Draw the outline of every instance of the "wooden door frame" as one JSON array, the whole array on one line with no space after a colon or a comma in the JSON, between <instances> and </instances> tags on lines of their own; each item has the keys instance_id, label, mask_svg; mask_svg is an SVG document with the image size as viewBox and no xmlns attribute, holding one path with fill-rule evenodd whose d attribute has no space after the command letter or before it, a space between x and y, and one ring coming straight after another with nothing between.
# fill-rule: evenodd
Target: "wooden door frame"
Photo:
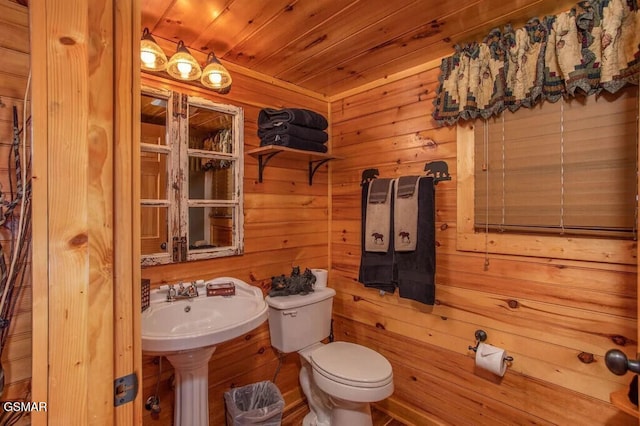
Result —
<instances>
[{"instance_id":1,"label":"wooden door frame","mask_svg":"<svg viewBox=\"0 0 640 426\"><path fill-rule=\"evenodd\" d=\"M640 295L640 257L636 256L637 262L636 277L637 275L637 292L636 296L637 310L637 320L636 324L637 332L637 342L640 342L640 297L637 295ZM637 133L638 137L637 144L638 147L637 152L637 164L640 165L640 118L637 121L638 132ZM637 220L636 229L640 231L640 215L638 215ZM637 197L636 201L637 205L637 211L640 210L640 197ZM640 188L640 174L637 174L637 188ZM640 96L638 96L638 111L640 114ZM640 359L640 349L638 349L637 358L635 359ZM640 424L640 412L639 410L638 421L639 426ZM636 246L636 253L638 252L638 248Z\"/></svg>"},{"instance_id":2,"label":"wooden door frame","mask_svg":"<svg viewBox=\"0 0 640 426\"><path fill-rule=\"evenodd\" d=\"M32 425L57 424L141 424L141 394L132 402L114 408L114 379L134 372L141 381L140 315L139 218L138 194L139 180L139 58L134 54L139 48L140 26L140 0L40 0L29 4L32 67L33 209L33 270L32 401L47 403L47 411L32 412Z\"/></svg>"}]
</instances>

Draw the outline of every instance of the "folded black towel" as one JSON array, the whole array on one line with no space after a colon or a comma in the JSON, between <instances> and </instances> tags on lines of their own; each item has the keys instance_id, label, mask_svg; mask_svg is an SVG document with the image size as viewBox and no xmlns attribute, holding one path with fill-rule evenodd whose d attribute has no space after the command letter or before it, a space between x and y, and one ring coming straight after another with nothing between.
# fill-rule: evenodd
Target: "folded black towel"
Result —
<instances>
[{"instance_id":1,"label":"folded black towel","mask_svg":"<svg viewBox=\"0 0 640 426\"><path fill-rule=\"evenodd\" d=\"M279 122L286 122L297 125L321 130L325 130L328 126L328 123L325 117L311 110L296 108L277 109L269 108L264 108L259 112L258 121L258 128L270 128Z\"/></svg>"},{"instance_id":2,"label":"folded black towel","mask_svg":"<svg viewBox=\"0 0 640 426\"><path fill-rule=\"evenodd\" d=\"M282 135L286 134L311 141L320 143L324 143L328 141L328 134L324 131L307 127L300 126L290 123L282 122L270 128L259 128L257 133L260 138L267 138L276 135Z\"/></svg>"},{"instance_id":3,"label":"folded black towel","mask_svg":"<svg viewBox=\"0 0 640 426\"><path fill-rule=\"evenodd\" d=\"M262 146L275 145L284 146L296 149L325 153L326 153L328 149L326 145L312 141L285 134L283 135L274 135L267 138L262 138L260 145Z\"/></svg>"}]
</instances>

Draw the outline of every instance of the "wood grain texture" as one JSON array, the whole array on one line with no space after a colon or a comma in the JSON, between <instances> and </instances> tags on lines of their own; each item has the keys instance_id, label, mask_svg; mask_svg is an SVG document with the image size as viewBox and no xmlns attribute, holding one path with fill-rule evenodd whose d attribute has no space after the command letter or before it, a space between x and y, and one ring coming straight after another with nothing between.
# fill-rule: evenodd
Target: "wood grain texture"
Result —
<instances>
[{"instance_id":1,"label":"wood grain texture","mask_svg":"<svg viewBox=\"0 0 640 426\"><path fill-rule=\"evenodd\" d=\"M15 170L8 160L10 156L10 147L13 141L13 107L17 107L19 124L21 128L25 111L24 99L27 88L27 77L29 73L29 50L28 9L7 0L1 0L0 5L0 55L4 58L0 63L0 125L0 157L5 166L0 170L0 183L4 197L15 190ZM5 386L1 400L6 401L22 401L28 398L31 385L32 369L32 357L32 335L33 323L37 323L37 317L32 318L32 303L33 281L30 268L28 266L23 289L17 296L16 307L9 328L7 340L3 350L1 359L5 377ZM0 238L6 262L10 259L10 252L12 234L7 227L3 226ZM29 424L30 418L27 414L18 424ZM30 102L26 106L26 113L29 114Z\"/></svg>"},{"instance_id":2,"label":"wood grain texture","mask_svg":"<svg viewBox=\"0 0 640 426\"><path fill-rule=\"evenodd\" d=\"M328 104L284 88L270 85L246 75L234 74L234 87L228 95L220 96L199 88L143 75L143 84L155 87L171 87L175 90L197 95L214 101L239 106L244 109L245 154L244 159L244 254L239 256L143 268L142 277L150 279L153 287L185 280L208 279L223 276L237 277L268 292L272 276L291 273L291 267L327 268L329 238L328 223L328 166L320 167L314 177L313 186L308 185L308 156L278 155L271 160L265 170L263 183L258 182L258 160L245 152L260 145L257 133L257 118L261 107L296 107L312 109L328 118ZM210 361L209 388L210 424L223 424L225 412L223 394L231 388L273 378L279 360L270 345L267 323L253 332L218 346ZM299 364L295 353L284 360L276 381L283 394L287 407L300 405L303 397L298 382ZM148 412L144 413L144 425L171 424L173 409L173 394L169 382L173 369L165 359L160 384L161 411L156 421ZM154 392L157 381L157 364L149 357L144 357L143 400Z\"/></svg>"},{"instance_id":3,"label":"wood grain texture","mask_svg":"<svg viewBox=\"0 0 640 426\"><path fill-rule=\"evenodd\" d=\"M50 62L44 67L34 67L34 75L43 74L48 81L46 88L47 103L56 103L57 107L48 112L49 125L48 138L50 144L61 144L57 149L48 150L47 173L59 178L58 182L50 181L46 203L51 208L48 222L49 294L49 384L48 415L50 420L69 418L69 410L75 413L75 418L83 423L89 423L88 404L88 377L90 373L89 328L90 273L89 224L87 214L90 210L88 188L89 150L86 131L89 127L88 48L88 6L85 1L73 6L49 2L43 29L46 35L45 45ZM65 89L50 82L62 76L68 81ZM70 399L62 396L72 388L82 397ZM69 197L68 188L77 188L73 197ZM74 271L72 277L65 271ZM54 216L50 216L55 210L59 212ZM104 390L96 390L100 396Z\"/></svg>"},{"instance_id":4,"label":"wood grain texture","mask_svg":"<svg viewBox=\"0 0 640 426\"><path fill-rule=\"evenodd\" d=\"M489 269L484 268L484 254L459 251L456 246L457 220L457 153L455 129L433 127L430 116L432 104L426 100L435 88L434 72L425 71L418 74L331 102L333 145L333 154L345 158L331 175L331 260L330 284L338 293L334 301L334 318L339 331L337 338L356 341L380 351L391 361L394 369L396 389L391 399L398 411L407 406L428 418L435 417L448 424L569 424L635 424L635 420L619 412L609 402L609 393L627 386L631 376L614 377L604 365L604 353L615 346L634 359L636 351L637 267L606 261L565 260L524 256L491 256ZM436 160L446 160L453 179L436 186L436 305L431 307L363 287L357 280L360 261L360 175L365 168L378 168L383 178L422 173L425 163ZM467 347L474 342L474 331L481 328L488 332L489 343L506 348L515 358L502 381L488 379L474 369L473 354ZM584 364L579 357L583 352L592 355L595 362ZM598 250L590 246L582 250Z\"/></svg>"},{"instance_id":5,"label":"wood grain texture","mask_svg":"<svg viewBox=\"0 0 640 426\"><path fill-rule=\"evenodd\" d=\"M132 100L132 85L138 85L130 55L134 43L131 29L124 31L123 20L131 23L135 10L110 0L68 3L64 1L51 0L32 5L33 21L39 24L35 36L39 42L37 53L42 60L33 63L34 85L34 121L37 125L36 170L35 196L34 221L34 249L43 261L34 266L34 275L43 279L33 305L44 308L37 313L38 339L33 351L39 364L34 361L34 397L49 404L47 414L34 416L34 424L76 424L99 425L116 423L113 382L117 374L133 372L136 357L133 342L139 305L139 292L131 283L140 267L130 261L127 267L120 257L118 278L114 272L114 206L122 207L128 199L130 225L133 219L131 190L115 195L114 164L121 163L130 168L133 158L122 159L122 146L116 151L116 141L129 144L139 125L134 119L135 102L116 105L117 93L120 101ZM133 423L136 410L140 418L140 410L130 405L118 411L121 424ZM126 255L127 244L135 246L129 238L118 242ZM129 226L129 235L136 230ZM115 29L119 29L116 43Z\"/></svg>"},{"instance_id":6,"label":"wood grain texture","mask_svg":"<svg viewBox=\"0 0 640 426\"><path fill-rule=\"evenodd\" d=\"M411 424L636 424L635 420L617 411L608 401L608 391L626 386L630 376L614 377L604 367L603 354L615 346L634 358L637 351L637 268L633 265L501 255L493 256L486 272L483 256L456 250L457 158L456 130L435 128L429 114L438 71L431 69L383 84L389 74L449 53L452 43L486 32L480 21L502 25L506 19L521 19L556 8L566 9L571 2L531 1L510 9L506 2L491 3L504 15L494 16L480 7L483 2L469 2L435 30L450 31L450 39L437 41L417 27L390 40L381 61L349 52L357 61L330 72L337 65L321 42L311 45L291 37L291 46L308 46L295 78L308 82L300 90L274 77L258 75L258 69L234 71L234 88L228 96L216 96L201 88L144 75L145 83L186 91L245 108L245 149L258 147L256 116L261 107L299 106L331 116L332 153L344 159L322 166L309 188L305 162L276 157L265 172L265 181L258 184L257 159L245 155L245 256L147 268L141 274L158 284L231 274L267 291L271 277L298 265L331 269L330 285L339 291L334 304L337 339L357 342L381 351L393 364L397 390L391 398L376 405ZM102 106L88 107L89 99L105 88L89 88L89 77L73 79L100 64L100 49L90 54L88 39L74 45L46 41L46 31L33 31L32 40L38 58L61 55L74 68L70 86L48 88L46 75L34 75L34 87L47 98L33 105L40 125L34 131L38 155L49 163L35 165L34 197L51 200L34 219L34 232L52 236L52 242L33 239L39 267L34 268L33 292L53 292L52 299L33 298L33 353L29 353L31 314L27 297L14 323L7 356L9 376L8 398L18 398L28 390L31 356L33 360L33 400L56 402L56 409L32 416L33 424L53 423L67 414L86 425L90 423L87 379L97 343L109 338L98 330L104 315L89 323L86 318L105 296L88 285L106 279L94 267L104 261L108 238L94 220L130 213L101 210L93 220L87 217L95 201L108 195L104 166L89 164L89 153L135 159L136 150L122 145L112 153L90 142L105 140L71 129L72 125L101 129ZM437 187L437 306L428 308L388 295L382 297L356 282L359 263L360 178L363 168L378 167L383 177L422 173L426 161L447 160L453 180ZM265 324L253 332L220 346L214 355L210 377L211 422L221 423L224 415L223 393L229 388L272 378L278 365ZM250 10L245 0L235 0L197 34L188 28L190 39L204 50L195 53L202 62L208 49L225 54L253 37L258 42L271 23L282 23L283 7L303 2L268 2ZM30 52L26 9L9 0L0 0L0 48L12 50L6 65L10 70L0 81L0 99L20 104L26 82L25 55ZM479 326L488 331L490 342L507 348L516 358L504 379L497 382L476 371L467 348ZM52 9L49 16L34 3L31 19L35 27L52 29L54 23L71 22L81 34L89 34L88 23L99 25L101 14L79 16L78 10ZM296 410L304 400L298 384L298 360L295 354L285 357L276 381L284 395L288 410ZM172 37L190 25L178 14L172 22L160 23L165 11L177 2L142 1L144 26L166 25ZM171 367L165 362L160 384L162 409L158 421L140 410L132 417L149 425L172 424ZM123 365L133 364L143 375L141 399L154 392L157 365L131 348L125 348ZM232 42L217 41L217 27L233 21ZM287 51L287 63L296 63L286 46L266 45L265 59ZM398 43L410 41L407 62L394 64L389 51L404 52ZM116 322L127 318L127 310L137 308L135 298L118 308ZM52 373L70 381L55 381L48 391L47 368L52 362ZM140 322L115 328L135 336ZM134 261L131 271L116 275L138 283ZM584 352L592 353L596 362L585 364L577 356ZM63 401L68 386L83 398ZM317 28L301 18L311 42ZM46 342L64 343L64 351L49 351ZM139 249L135 240L126 250L134 260ZM95 418L109 419L109 409L101 406ZM106 389L99 389L90 404L104 400ZM136 24L131 24L131 46L137 45ZM60 187L81 189L70 198ZM74 123L59 124L58 117L74 117ZM60 174L63 178L49 194L47 189ZM367 2L345 2L345 11ZM327 56L326 73L316 61ZM136 171L123 170L135 184ZM50 74L62 75L62 67L52 67ZM79 175L70 163L92 174ZM57 214L50 224L46 219L50 209ZM335 95L328 106L322 92ZM232 12L235 3L243 12L236 17ZM92 235L91 243L83 243L82 235ZM174 42L160 39L162 46L174 46ZM129 217L140 216L134 204ZM371 26L361 36L372 38ZM240 51L225 59L243 58ZM59 322L48 325L49 313ZM477 14L478 26L467 22ZM80 101L77 107L69 105L71 98ZM346 34L342 25L333 34ZM88 250L97 250L86 263ZM133 125L130 140L138 138ZM428 32L431 23L419 23ZM0 129L8 123L0 117ZM138 87L133 76L130 88ZM47 261L54 273L48 276ZM136 110L134 95L130 108Z\"/></svg>"},{"instance_id":7,"label":"wood grain texture","mask_svg":"<svg viewBox=\"0 0 640 426\"><path fill-rule=\"evenodd\" d=\"M455 44L481 40L494 28L510 23L517 27L523 25L528 19L567 11L576 4L576 0L519 0L507 2L496 0L475 0L462 3L451 0L426 3L420 0L402 0L391 2L380 0L319 0L315 1L231 0L178 2L143 0L142 5L142 22L161 45L166 42L173 45L164 49L168 56L175 51L175 43L181 39L193 54L213 52L226 63L233 67L248 69L277 81L290 83L316 94L333 97L372 83L378 84L410 69L451 54Z\"/></svg>"},{"instance_id":8,"label":"wood grain texture","mask_svg":"<svg viewBox=\"0 0 640 426\"><path fill-rule=\"evenodd\" d=\"M115 196L113 200L114 256L114 369L115 377L122 377L134 373L142 381L141 326L140 314L141 308L141 283L138 259L141 251L140 239L127 237L131 235L140 235L140 207L137 201L140 199L140 154L137 144L131 142L140 140L140 127L138 119L140 115L140 100L136 88L140 87L139 56L129 54L138 48L139 41L137 36L140 32L140 1L117 0L114 9L114 55L115 59L114 76L115 85L114 112L114 130L113 153L114 158L113 183ZM138 425L142 423L142 396L139 391L133 403L121 405L115 409L114 424L131 424Z\"/></svg>"}]
</instances>

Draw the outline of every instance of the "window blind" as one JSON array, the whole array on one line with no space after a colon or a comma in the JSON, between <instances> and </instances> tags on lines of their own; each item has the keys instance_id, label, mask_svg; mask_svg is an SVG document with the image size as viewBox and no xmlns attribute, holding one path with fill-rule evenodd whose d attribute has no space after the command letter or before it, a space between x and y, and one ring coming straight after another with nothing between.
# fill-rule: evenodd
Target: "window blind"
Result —
<instances>
[{"instance_id":1,"label":"window blind","mask_svg":"<svg viewBox=\"0 0 640 426\"><path fill-rule=\"evenodd\" d=\"M477 120L474 127L475 195L475 228L508 231L565 234L584 234L595 236L635 237L637 209L638 86L630 86L615 95L607 94L575 98L554 103L543 102L530 109L521 108L515 113L505 111L502 115L485 121Z\"/></svg>"}]
</instances>

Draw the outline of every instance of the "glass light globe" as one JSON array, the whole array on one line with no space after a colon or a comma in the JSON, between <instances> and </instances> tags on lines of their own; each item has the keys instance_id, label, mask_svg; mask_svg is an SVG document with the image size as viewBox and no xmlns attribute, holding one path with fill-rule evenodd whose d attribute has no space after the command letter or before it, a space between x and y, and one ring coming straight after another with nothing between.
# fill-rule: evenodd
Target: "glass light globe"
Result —
<instances>
[{"instance_id":1,"label":"glass light globe","mask_svg":"<svg viewBox=\"0 0 640 426\"><path fill-rule=\"evenodd\" d=\"M202 73L201 83L206 87L218 90L230 87L232 79L228 71L220 62L212 52L210 52L207 58L206 65Z\"/></svg>"},{"instance_id":2,"label":"glass light globe","mask_svg":"<svg viewBox=\"0 0 640 426\"><path fill-rule=\"evenodd\" d=\"M188 78L190 73L193 68L191 64L187 62L178 62L177 64L177 68L182 78Z\"/></svg>"},{"instance_id":3,"label":"glass light globe","mask_svg":"<svg viewBox=\"0 0 640 426\"><path fill-rule=\"evenodd\" d=\"M212 73L210 74L209 75L209 79L213 84L218 86L221 84L222 80L222 75L219 73Z\"/></svg>"},{"instance_id":4,"label":"glass light globe","mask_svg":"<svg viewBox=\"0 0 640 426\"><path fill-rule=\"evenodd\" d=\"M167 58L163 51L157 44L149 32L148 28L144 28L143 35L140 44L140 51L141 67L143 70L154 71L161 71L165 69L167 65Z\"/></svg>"},{"instance_id":5,"label":"glass light globe","mask_svg":"<svg viewBox=\"0 0 640 426\"><path fill-rule=\"evenodd\" d=\"M145 66L152 68L154 67L154 64L156 60L156 55L152 52L146 51L142 51L141 54L141 60Z\"/></svg>"},{"instance_id":6,"label":"glass light globe","mask_svg":"<svg viewBox=\"0 0 640 426\"><path fill-rule=\"evenodd\" d=\"M181 40L178 44L176 52L170 59L168 64L167 71L173 78L184 80L195 80L201 77L202 71L199 64L184 45L184 44Z\"/></svg>"}]
</instances>

